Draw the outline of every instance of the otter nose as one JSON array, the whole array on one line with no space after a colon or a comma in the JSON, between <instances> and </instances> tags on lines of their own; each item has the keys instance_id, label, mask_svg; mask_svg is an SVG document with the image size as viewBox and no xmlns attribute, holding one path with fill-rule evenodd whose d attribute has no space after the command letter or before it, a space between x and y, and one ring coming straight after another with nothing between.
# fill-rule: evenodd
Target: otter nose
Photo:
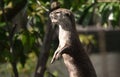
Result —
<instances>
[{"instance_id":1,"label":"otter nose","mask_svg":"<svg viewBox=\"0 0 120 77\"><path fill-rule=\"evenodd\" d=\"M50 18L52 23L56 23L57 21L57 17L52 14L50 14Z\"/></svg>"}]
</instances>

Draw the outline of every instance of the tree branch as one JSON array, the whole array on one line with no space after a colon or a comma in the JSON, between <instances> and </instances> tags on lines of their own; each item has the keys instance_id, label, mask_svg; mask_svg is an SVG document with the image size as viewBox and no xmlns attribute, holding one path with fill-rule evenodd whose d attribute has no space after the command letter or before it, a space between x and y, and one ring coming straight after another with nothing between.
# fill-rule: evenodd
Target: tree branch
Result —
<instances>
[{"instance_id":1,"label":"tree branch","mask_svg":"<svg viewBox=\"0 0 120 77\"><path fill-rule=\"evenodd\" d=\"M7 17L5 13L4 7L4 3L3 0L0 1L0 6L2 4L1 8L3 13L4 21L6 22L9 34L9 37L10 49L11 56L14 57L15 55L13 50L14 46L13 48L14 41L13 43L13 38L15 34L16 27L17 27L15 23L15 25L12 29L11 31L10 28L10 27L8 23ZM15 61L14 59L10 61L11 64L13 69L14 75L14 77L18 77L18 73L16 59Z\"/></svg>"},{"instance_id":2,"label":"tree branch","mask_svg":"<svg viewBox=\"0 0 120 77\"><path fill-rule=\"evenodd\" d=\"M84 22L85 17L87 14L90 8L94 6L96 3L94 3L92 4L83 11L83 14L78 21L79 24L82 24L83 20Z\"/></svg>"},{"instance_id":3,"label":"tree branch","mask_svg":"<svg viewBox=\"0 0 120 77\"><path fill-rule=\"evenodd\" d=\"M49 57L50 49L50 47L51 43L54 30L53 31L52 25L50 19L48 19L47 23L47 27L46 31L47 31L44 37L42 48L41 48L38 60L36 68L34 77L44 77L44 73L46 69L46 64ZM54 0L49 1L52 3L53 1ZM48 16L49 18L49 14L48 12Z\"/></svg>"},{"instance_id":4,"label":"tree branch","mask_svg":"<svg viewBox=\"0 0 120 77\"><path fill-rule=\"evenodd\" d=\"M14 18L14 16L15 16L24 8L27 3L27 0L22 0L14 6L12 7L14 8L9 8L3 9L7 12L2 13L0 16L1 16L1 20L0 21L5 21L7 18L7 21L12 21L10 20ZM6 17L5 19L4 15L5 13ZM4 0L0 0L2 1Z\"/></svg>"}]
</instances>

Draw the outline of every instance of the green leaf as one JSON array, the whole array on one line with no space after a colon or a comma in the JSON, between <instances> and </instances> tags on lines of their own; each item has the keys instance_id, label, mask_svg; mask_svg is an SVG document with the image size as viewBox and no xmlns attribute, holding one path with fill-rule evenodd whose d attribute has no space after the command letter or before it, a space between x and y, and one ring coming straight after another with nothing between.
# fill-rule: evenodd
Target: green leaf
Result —
<instances>
[{"instance_id":1,"label":"green leaf","mask_svg":"<svg viewBox=\"0 0 120 77\"><path fill-rule=\"evenodd\" d=\"M0 24L0 28L3 27L7 26L6 25L6 23L5 22L1 22Z\"/></svg>"}]
</instances>

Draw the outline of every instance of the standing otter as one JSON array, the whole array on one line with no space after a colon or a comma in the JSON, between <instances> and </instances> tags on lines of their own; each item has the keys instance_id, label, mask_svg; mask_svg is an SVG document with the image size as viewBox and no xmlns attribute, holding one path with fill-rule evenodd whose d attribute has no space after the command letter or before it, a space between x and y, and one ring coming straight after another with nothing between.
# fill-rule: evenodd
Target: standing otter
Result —
<instances>
[{"instance_id":1,"label":"standing otter","mask_svg":"<svg viewBox=\"0 0 120 77\"><path fill-rule=\"evenodd\" d=\"M75 26L75 20L73 15L72 12L66 9L60 8L59 8L55 10L50 13L50 17L52 24L54 24L55 26L55 24L59 26L59 45L56 51L55 52L51 62L52 63L57 59L61 57L63 57L64 62L68 70L69 74L70 77L97 77L93 66L87 54L82 46L81 41L80 43L79 39Z\"/></svg>"}]
</instances>

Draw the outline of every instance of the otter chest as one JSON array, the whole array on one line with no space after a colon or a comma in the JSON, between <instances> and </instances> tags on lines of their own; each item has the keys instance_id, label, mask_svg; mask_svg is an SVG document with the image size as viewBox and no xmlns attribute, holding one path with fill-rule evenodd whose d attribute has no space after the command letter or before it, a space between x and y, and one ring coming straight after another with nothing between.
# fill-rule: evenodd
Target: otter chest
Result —
<instances>
[{"instance_id":1,"label":"otter chest","mask_svg":"<svg viewBox=\"0 0 120 77\"><path fill-rule=\"evenodd\" d=\"M59 28L59 42L60 46L65 46L66 43L70 40L69 37L70 34L69 31L64 30L60 25Z\"/></svg>"}]
</instances>

